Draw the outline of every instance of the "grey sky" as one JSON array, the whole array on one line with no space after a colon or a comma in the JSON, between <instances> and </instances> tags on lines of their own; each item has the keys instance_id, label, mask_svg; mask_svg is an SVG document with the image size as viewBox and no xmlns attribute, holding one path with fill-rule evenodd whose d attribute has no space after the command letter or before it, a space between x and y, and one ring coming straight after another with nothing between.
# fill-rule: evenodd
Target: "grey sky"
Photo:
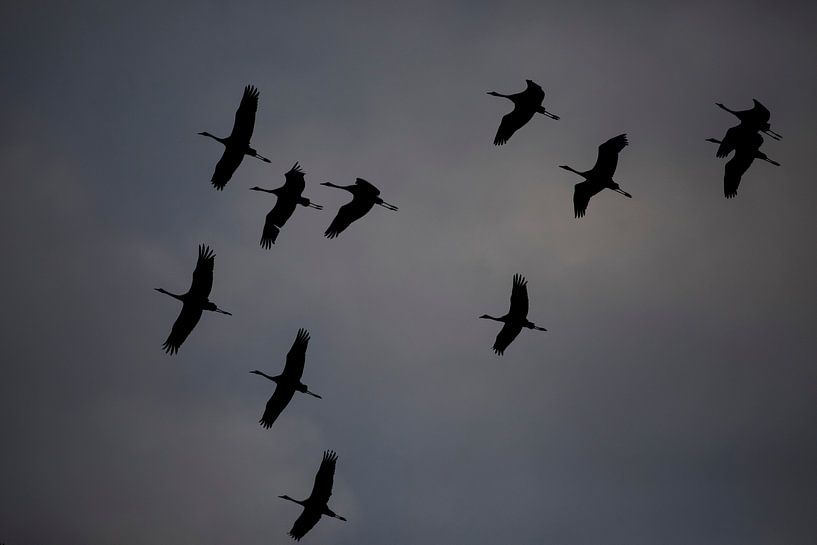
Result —
<instances>
[{"instance_id":1,"label":"grey sky","mask_svg":"<svg viewBox=\"0 0 817 545\"><path fill-rule=\"evenodd\" d=\"M0 400L0 541L7 545L282 544L299 510L276 495L307 496L324 448L340 453L332 507L350 521L323 520L303 543L411 545L425 543L596 545L806 545L817 535L817 361L813 329L817 321L815 189L817 6L800 3L519 2L403 3L194 3L28 2L1 6L0 156L5 181L0 222L4 252ZM722 198L722 164L705 138L718 137L735 121L713 102L745 109L754 96L768 105L783 142L765 141L764 150L783 165L754 164L731 202ZM206 315L174 359L159 349L180 307L151 289L187 290L198 243L209 243L217 253L213 299L235 316ZM222 148L195 132L228 133L243 86L250 82L262 91L253 143L273 164L246 160L221 194L208 181ZM324 400L296 397L270 432L256 424L272 386L248 370L278 371L299 326L312 331L304 379ZM615 177L635 199L601 193L580 222L573 219L572 186L579 180L556 166L592 167L598 144L624 131L630 135ZM304 165L308 196L327 210L297 210L270 252L259 248L260 227L275 198L248 191L250 186L276 187L295 160ZM400 212L376 209L333 242L321 235L346 195L317 183L348 183L358 175L374 182ZM497 124L510 105L484 91L519 92L527 77L544 86L547 107L563 120L535 119L501 149L491 145ZM528 276L532 319L550 331L523 333L501 359L490 351L498 325L476 316L504 313L515 272Z\"/></svg>"}]
</instances>

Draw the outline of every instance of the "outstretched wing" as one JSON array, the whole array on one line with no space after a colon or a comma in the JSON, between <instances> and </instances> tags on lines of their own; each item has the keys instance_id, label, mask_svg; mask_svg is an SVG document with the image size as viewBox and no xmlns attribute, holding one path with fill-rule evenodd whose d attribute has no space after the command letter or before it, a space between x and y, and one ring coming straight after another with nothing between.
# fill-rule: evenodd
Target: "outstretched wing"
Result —
<instances>
[{"instance_id":1,"label":"outstretched wing","mask_svg":"<svg viewBox=\"0 0 817 545\"><path fill-rule=\"evenodd\" d=\"M244 157L244 153L231 145L226 146L222 155L215 168L211 181L212 185L218 190L222 190L231 178L235 171L241 163Z\"/></svg>"},{"instance_id":2,"label":"outstretched wing","mask_svg":"<svg viewBox=\"0 0 817 545\"><path fill-rule=\"evenodd\" d=\"M305 361L305 354L308 347L310 336L307 330L300 328L295 339L287 355L286 361L283 373L289 380L300 381L303 373Z\"/></svg>"},{"instance_id":3,"label":"outstretched wing","mask_svg":"<svg viewBox=\"0 0 817 545\"><path fill-rule=\"evenodd\" d=\"M214 264L215 253L206 245L199 245L199 250L196 268L193 273L193 277L191 286L189 293L198 298L207 299L212 289Z\"/></svg>"},{"instance_id":4,"label":"outstretched wing","mask_svg":"<svg viewBox=\"0 0 817 545\"><path fill-rule=\"evenodd\" d=\"M284 387L277 385L273 394L266 404L265 410L259 422L265 429L269 429L273 424L281 413L291 400L294 395L295 389Z\"/></svg>"},{"instance_id":5,"label":"outstretched wing","mask_svg":"<svg viewBox=\"0 0 817 545\"><path fill-rule=\"evenodd\" d=\"M579 183L574 186L574 193L573 197L574 209L574 214L575 218L580 218L585 216L586 210L589 204L590 199L601 191L602 187L589 181L585 181Z\"/></svg>"},{"instance_id":6,"label":"outstretched wing","mask_svg":"<svg viewBox=\"0 0 817 545\"><path fill-rule=\"evenodd\" d=\"M622 134L608 140L599 146L597 160L593 168L594 173L599 177L608 178L612 178L617 166L618 156L621 150L628 145L628 140L626 134Z\"/></svg>"},{"instance_id":7,"label":"outstretched wing","mask_svg":"<svg viewBox=\"0 0 817 545\"><path fill-rule=\"evenodd\" d=\"M304 509L301 514L296 520L292 528L289 533L289 536L298 541L315 526L321 517L321 513L313 509Z\"/></svg>"},{"instance_id":8,"label":"outstretched wing","mask_svg":"<svg viewBox=\"0 0 817 545\"><path fill-rule=\"evenodd\" d=\"M364 216L374 205L374 200L367 198L362 198L355 195L351 201L340 208L337 214L325 232L325 236L331 239L336 237L347 228L350 224Z\"/></svg>"},{"instance_id":9,"label":"outstretched wing","mask_svg":"<svg viewBox=\"0 0 817 545\"><path fill-rule=\"evenodd\" d=\"M180 313L173 325L171 332L162 347L167 353L173 355L177 353L180 347L197 324L202 314L202 310L198 307L194 307L188 304L184 304Z\"/></svg>"},{"instance_id":10,"label":"outstretched wing","mask_svg":"<svg viewBox=\"0 0 817 545\"><path fill-rule=\"evenodd\" d=\"M292 196L286 195L284 196L279 196L276 204L271 211L267 214L260 244L264 248L269 249L276 239L281 228L291 216L295 209L296 205L296 200Z\"/></svg>"},{"instance_id":11,"label":"outstretched wing","mask_svg":"<svg viewBox=\"0 0 817 545\"><path fill-rule=\"evenodd\" d=\"M494 140L494 145L504 145L511 137L515 132L529 122L532 118L535 112L532 110L524 110L517 106L515 106L513 111L505 115L502 119Z\"/></svg>"},{"instance_id":12,"label":"outstretched wing","mask_svg":"<svg viewBox=\"0 0 817 545\"><path fill-rule=\"evenodd\" d=\"M328 450L324 452L322 461L314 480L313 488L309 500L322 504L327 503L332 493L334 475L337 458L337 454L334 451Z\"/></svg>"},{"instance_id":13,"label":"outstretched wing","mask_svg":"<svg viewBox=\"0 0 817 545\"><path fill-rule=\"evenodd\" d=\"M744 151L739 150L726 164L724 168L724 194L727 199L735 197L743 175L751 165L754 160L754 150Z\"/></svg>"},{"instance_id":14,"label":"outstretched wing","mask_svg":"<svg viewBox=\"0 0 817 545\"><path fill-rule=\"evenodd\" d=\"M727 156L735 149L737 142L741 139L741 135L743 131L742 125L738 125L728 129L724 137L721 141L716 152L716 157L723 158Z\"/></svg>"},{"instance_id":15,"label":"outstretched wing","mask_svg":"<svg viewBox=\"0 0 817 545\"><path fill-rule=\"evenodd\" d=\"M505 350L518 335L521 331L522 327L518 325L512 325L505 323L497 336L494 344L492 348L497 355L503 355Z\"/></svg>"},{"instance_id":16,"label":"outstretched wing","mask_svg":"<svg viewBox=\"0 0 817 545\"><path fill-rule=\"evenodd\" d=\"M285 182L284 186L285 192L299 196L303 191L305 187L305 174L297 161L294 166L289 171L285 173Z\"/></svg>"},{"instance_id":17,"label":"outstretched wing","mask_svg":"<svg viewBox=\"0 0 817 545\"><path fill-rule=\"evenodd\" d=\"M752 117L759 123L767 123L770 118L770 111L761 103L756 99L753 98L753 107L751 111Z\"/></svg>"},{"instance_id":18,"label":"outstretched wing","mask_svg":"<svg viewBox=\"0 0 817 545\"><path fill-rule=\"evenodd\" d=\"M529 308L529 304L526 279L521 274L515 274L513 280L512 293L511 293L509 314L515 317L526 318Z\"/></svg>"},{"instance_id":19,"label":"outstretched wing","mask_svg":"<svg viewBox=\"0 0 817 545\"><path fill-rule=\"evenodd\" d=\"M253 86L248 84L245 88L239 107L236 112L233 128L230 137L231 144L238 145L248 145L254 129L255 118L258 106L259 91Z\"/></svg>"}]
</instances>

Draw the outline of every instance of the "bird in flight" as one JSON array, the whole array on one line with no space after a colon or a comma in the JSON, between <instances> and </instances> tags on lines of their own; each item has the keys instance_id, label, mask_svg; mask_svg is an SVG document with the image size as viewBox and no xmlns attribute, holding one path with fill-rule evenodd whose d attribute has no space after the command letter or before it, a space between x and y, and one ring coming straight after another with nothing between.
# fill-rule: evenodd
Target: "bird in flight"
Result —
<instances>
[{"instance_id":1,"label":"bird in flight","mask_svg":"<svg viewBox=\"0 0 817 545\"><path fill-rule=\"evenodd\" d=\"M262 188L257 186L250 188L251 190L264 192L273 194L277 196L276 204L271 211L267 214L260 244L264 249L270 249L277 239L280 230L291 216L298 205L322 210L322 206L312 203L309 199L302 196L305 186L304 173L297 162L285 175L285 181L284 185L272 190Z\"/></svg>"},{"instance_id":2,"label":"bird in flight","mask_svg":"<svg viewBox=\"0 0 817 545\"><path fill-rule=\"evenodd\" d=\"M498 355L503 355L505 350L524 328L542 331L548 331L544 328L539 327L527 319L529 304L526 279L520 274L514 275L509 311L504 316L496 317L485 314L479 318L498 321L504 324L497 336L492 349Z\"/></svg>"},{"instance_id":3,"label":"bird in flight","mask_svg":"<svg viewBox=\"0 0 817 545\"><path fill-rule=\"evenodd\" d=\"M180 295L169 292L161 288L154 288L159 292L170 296L182 302L183 306L181 311L173 326L170 334L162 347L169 354L176 354L182 344L197 324L204 310L230 315L231 313L223 310L208 299L212 286L215 255L209 247L204 245L199 245L197 262L190 289L185 293Z\"/></svg>"},{"instance_id":4,"label":"bird in flight","mask_svg":"<svg viewBox=\"0 0 817 545\"><path fill-rule=\"evenodd\" d=\"M758 131L763 132L775 140L780 140L783 136L770 129L770 111L762 104L757 100L753 98L753 106L751 109L738 111L732 110L721 103L715 103L718 107L736 116L740 121L742 127L754 132Z\"/></svg>"},{"instance_id":5,"label":"bird in flight","mask_svg":"<svg viewBox=\"0 0 817 545\"><path fill-rule=\"evenodd\" d=\"M243 160L245 154L268 163L271 161L260 154L250 146L250 141L254 128L256 112L258 107L259 92L254 86L248 85L245 89L239 106L236 112L232 133L226 138L217 137L205 131L198 134L212 138L225 146L222 156L218 162L211 180L213 186L218 190L223 189Z\"/></svg>"},{"instance_id":6,"label":"bird in flight","mask_svg":"<svg viewBox=\"0 0 817 545\"><path fill-rule=\"evenodd\" d=\"M286 495L278 496L283 499L288 500L303 506L303 510L290 531L289 536L298 541L315 526L322 516L327 516L346 521L345 517L335 514L327 505L332 492L334 474L337 457L335 451L325 451L321 464L315 478L311 494L305 501L296 500Z\"/></svg>"},{"instance_id":7,"label":"bird in flight","mask_svg":"<svg viewBox=\"0 0 817 545\"><path fill-rule=\"evenodd\" d=\"M345 186L336 185L330 182L321 183L321 185L345 190L352 193L353 199L339 209L337 214L325 232L325 236L331 239L336 237L355 221L361 218L372 209L374 205L379 205L389 210L396 211L397 207L385 202L380 196L380 191L372 184L361 178L357 178L354 184Z\"/></svg>"},{"instance_id":8,"label":"bird in flight","mask_svg":"<svg viewBox=\"0 0 817 545\"><path fill-rule=\"evenodd\" d=\"M764 153L759 150L763 142L763 137L756 132L746 134L743 134L740 139L736 141L735 152L733 156L726 164L724 168L724 194L727 199L735 197L743 175L753 163L755 159L760 159L776 166L780 166L780 163L771 159ZM712 138L706 140L721 145L722 141Z\"/></svg>"},{"instance_id":9,"label":"bird in flight","mask_svg":"<svg viewBox=\"0 0 817 545\"><path fill-rule=\"evenodd\" d=\"M276 386L274 393L268 401L264 412L259 422L264 428L269 429L293 397L296 391L307 394L320 399L321 396L309 391L308 387L301 382L305 361L305 355L310 338L308 331L300 328L294 342L287 355L284 370L280 375L270 376L258 370L251 371L252 374L257 374L275 382Z\"/></svg>"},{"instance_id":10,"label":"bird in flight","mask_svg":"<svg viewBox=\"0 0 817 545\"><path fill-rule=\"evenodd\" d=\"M535 114L539 113L555 120L561 119L558 116L546 111L542 104L545 94L541 87L530 79L526 80L527 87L523 92L507 95L493 91L486 93L492 96L506 98L512 101L514 105L514 109L503 117L494 140L494 145L505 145L514 133L529 122Z\"/></svg>"},{"instance_id":11,"label":"bird in flight","mask_svg":"<svg viewBox=\"0 0 817 545\"><path fill-rule=\"evenodd\" d=\"M565 165L560 165L561 168L582 176L586 180L575 185L573 198L575 218L580 218L584 216L591 198L606 188L617 192L631 199L632 195L622 189L612 178L616 170L619 152L629 143L626 134L621 134L607 141L599 146L597 159L594 167L590 170L582 172Z\"/></svg>"}]
</instances>

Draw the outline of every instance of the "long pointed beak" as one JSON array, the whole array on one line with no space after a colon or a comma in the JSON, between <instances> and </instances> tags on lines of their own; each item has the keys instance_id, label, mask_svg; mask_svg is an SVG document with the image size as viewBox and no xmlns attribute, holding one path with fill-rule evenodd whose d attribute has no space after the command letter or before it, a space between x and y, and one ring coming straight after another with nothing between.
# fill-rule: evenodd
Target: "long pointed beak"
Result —
<instances>
[{"instance_id":1,"label":"long pointed beak","mask_svg":"<svg viewBox=\"0 0 817 545\"><path fill-rule=\"evenodd\" d=\"M221 313L223 314L232 316L232 313L221 309L216 309L216 312Z\"/></svg>"},{"instance_id":2,"label":"long pointed beak","mask_svg":"<svg viewBox=\"0 0 817 545\"><path fill-rule=\"evenodd\" d=\"M389 210L396 211L398 210L398 207L385 202L381 202L383 203L377 203L379 204L383 207Z\"/></svg>"},{"instance_id":3,"label":"long pointed beak","mask_svg":"<svg viewBox=\"0 0 817 545\"><path fill-rule=\"evenodd\" d=\"M625 191L620 189L615 189L615 191L623 195L628 198L632 198L632 195Z\"/></svg>"}]
</instances>

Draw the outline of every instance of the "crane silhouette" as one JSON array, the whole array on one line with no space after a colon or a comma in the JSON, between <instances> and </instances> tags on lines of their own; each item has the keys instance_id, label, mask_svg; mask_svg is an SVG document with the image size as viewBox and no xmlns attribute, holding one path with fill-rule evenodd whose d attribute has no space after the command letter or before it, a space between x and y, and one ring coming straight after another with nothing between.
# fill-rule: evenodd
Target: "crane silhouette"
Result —
<instances>
[{"instance_id":1,"label":"crane silhouette","mask_svg":"<svg viewBox=\"0 0 817 545\"><path fill-rule=\"evenodd\" d=\"M277 239L280 230L291 216L298 205L323 210L322 206L312 203L309 199L302 196L305 186L304 173L297 162L285 175L285 181L284 185L272 190L262 188L257 186L250 188L251 190L269 193L277 196L276 204L271 211L267 214L260 244L264 249L270 249Z\"/></svg>"},{"instance_id":2,"label":"crane silhouette","mask_svg":"<svg viewBox=\"0 0 817 545\"><path fill-rule=\"evenodd\" d=\"M743 175L753 163L755 159L760 159L776 166L780 166L780 163L771 159L759 149L763 142L763 137L756 132L744 135L735 147L735 153L731 159L727 162L724 168L724 194L727 199L735 197ZM707 141L722 145L722 141L710 137Z\"/></svg>"},{"instance_id":3,"label":"crane silhouette","mask_svg":"<svg viewBox=\"0 0 817 545\"><path fill-rule=\"evenodd\" d=\"M514 109L503 117L494 140L494 145L505 145L514 133L529 122L537 112L555 120L561 119L558 116L546 111L542 105L545 95L543 88L531 80L526 80L527 87L523 92L507 95L492 91L486 94L509 99L514 103Z\"/></svg>"},{"instance_id":4,"label":"crane silhouette","mask_svg":"<svg viewBox=\"0 0 817 545\"><path fill-rule=\"evenodd\" d=\"M311 494L306 500L297 500L285 495L278 497L302 505L304 510L294 523L288 535L298 541L315 526L322 516L327 516L346 521L346 519L332 511L327 504L332 492L334 474L337 456L334 451L328 450L324 452L322 462L316 475Z\"/></svg>"},{"instance_id":5,"label":"crane silhouette","mask_svg":"<svg viewBox=\"0 0 817 545\"><path fill-rule=\"evenodd\" d=\"M497 336L492 349L498 355L503 355L505 350L524 328L542 331L548 331L544 328L539 327L527 319L529 304L526 278L516 273L513 278L513 283L509 311L503 316L497 318L484 313L480 318L498 321L504 324Z\"/></svg>"},{"instance_id":6,"label":"crane silhouette","mask_svg":"<svg viewBox=\"0 0 817 545\"><path fill-rule=\"evenodd\" d=\"M581 218L585 215L590 199L604 189L610 189L632 199L632 195L622 189L612 178L616 170L619 152L629 143L626 134L621 134L608 140L599 146L597 159L594 167L590 170L582 172L565 165L560 165L561 168L582 176L586 180L575 185L573 198L575 218Z\"/></svg>"},{"instance_id":7,"label":"crane silhouette","mask_svg":"<svg viewBox=\"0 0 817 545\"><path fill-rule=\"evenodd\" d=\"M757 100L753 98L753 106L751 109L738 111L732 110L721 103L715 103L718 107L736 116L744 127L750 130L763 132L775 140L779 140L783 137L770 129L770 111L762 104Z\"/></svg>"},{"instance_id":8,"label":"crane silhouette","mask_svg":"<svg viewBox=\"0 0 817 545\"><path fill-rule=\"evenodd\" d=\"M254 86L248 85L245 89L239 106L236 112L232 133L227 138L220 138L205 131L198 134L212 138L225 146L222 156L218 162L211 180L213 186L218 190L222 190L230 179L242 161L244 156L249 155L268 163L271 161L260 154L250 146L250 141L254 128L256 112L258 107L259 92Z\"/></svg>"},{"instance_id":9,"label":"crane silhouette","mask_svg":"<svg viewBox=\"0 0 817 545\"><path fill-rule=\"evenodd\" d=\"M310 336L306 329L299 329L294 342L287 355L284 370L280 375L270 376L258 370L251 371L250 373L262 376L274 382L276 386L274 393L268 401L264 412L259 422L264 428L269 429L293 397L296 391L321 399L321 396L309 391L308 387L300 381L304 370L305 356Z\"/></svg>"},{"instance_id":10,"label":"crane silhouette","mask_svg":"<svg viewBox=\"0 0 817 545\"><path fill-rule=\"evenodd\" d=\"M204 310L230 315L231 313L223 310L208 299L212 286L215 255L209 247L204 245L199 245L197 263L194 271L190 289L185 293L180 295L169 292L161 288L154 288L159 292L170 296L182 302L183 306L181 311L173 325L171 332L162 347L169 354L176 354L180 347L199 321Z\"/></svg>"},{"instance_id":11,"label":"crane silhouette","mask_svg":"<svg viewBox=\"0 0 817 545\"><path fill-rule=\"evenodd\" d=\"M372 184L361 178L357 178L354 184L345 186L336 185L330 182L324 182L320 185L346 190L353 194L353 199L339 209L337 214L325 232L325 236L331 239L336 237L355 221L361 218L372 209L375 204L396 212L399 208L386 202L379 197L380 191Z\"/></svg>"}]
</instances>

